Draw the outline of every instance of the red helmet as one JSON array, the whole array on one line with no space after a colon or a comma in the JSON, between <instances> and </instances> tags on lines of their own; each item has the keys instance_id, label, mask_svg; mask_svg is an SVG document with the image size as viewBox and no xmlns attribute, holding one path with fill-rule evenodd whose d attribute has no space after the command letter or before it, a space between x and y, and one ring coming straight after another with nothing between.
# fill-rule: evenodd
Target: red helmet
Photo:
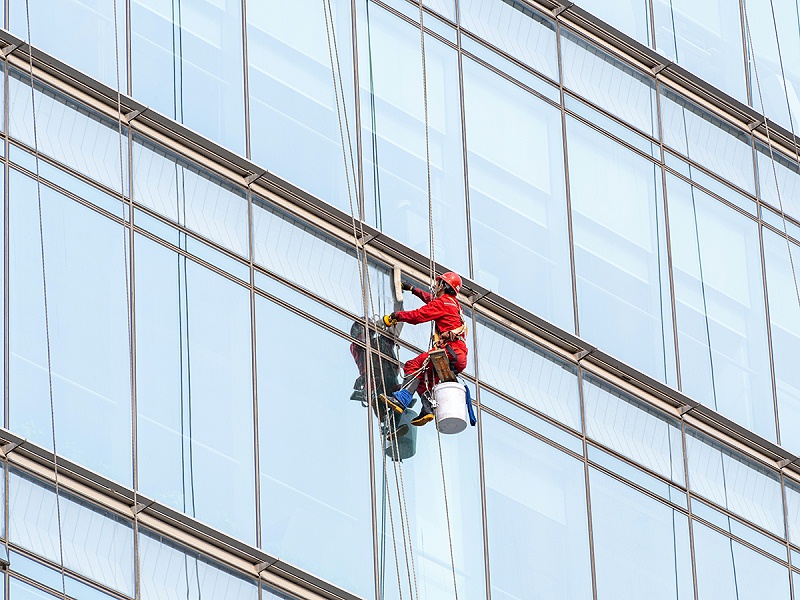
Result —
<instances>
[{"instance_id":1,"label":"red helmet","mask_svg":"<svg viewBox=\"0 0 800 600\"><path fill-rule=\"evenodd\" d=\"M462 286L462 280L460 276L454 272L447 272L436 277L437 282L441 281L449 285L457 294L460 290Z\"/></svg>"}]
</instances>

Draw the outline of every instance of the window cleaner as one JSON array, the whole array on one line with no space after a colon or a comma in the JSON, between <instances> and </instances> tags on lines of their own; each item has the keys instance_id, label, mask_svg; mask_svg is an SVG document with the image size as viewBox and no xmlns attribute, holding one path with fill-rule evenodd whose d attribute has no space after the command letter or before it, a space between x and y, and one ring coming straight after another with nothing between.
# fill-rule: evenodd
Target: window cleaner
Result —
<instances>
[{"instance_id":1,"label":"window cleaner","mask_svg":"<svg viewBox=\"0 0 800 600\"><path fill-rule=\"evenodd\" d=\"M404 380L400 389L390 394L381 394L378 399L401 415L412 403L414 391L418 393L423 405L420 414L411 421L412 425L421 426L434 419L430 389L441 380L451 380L466 367L468 350L465 341L467 328L462 308L456 297L462 286L462 281L459 275L453 272L447 272L437 277L433 294L405 283L401 284L403 291L409 291L426 303L417 310L394 312L383 317L384 324L389 328L400 322L418 324L433 321L435 326L431 349L406 362L403 368Z\"/></svg>"}]
</instances>

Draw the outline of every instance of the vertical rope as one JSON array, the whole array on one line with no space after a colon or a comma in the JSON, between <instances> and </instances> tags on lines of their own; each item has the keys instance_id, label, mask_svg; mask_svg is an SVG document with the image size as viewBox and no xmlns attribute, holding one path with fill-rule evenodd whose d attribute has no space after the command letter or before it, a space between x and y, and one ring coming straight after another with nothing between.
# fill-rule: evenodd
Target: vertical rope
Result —
<instances>
[{"instance_id":1,"label":"vertical rope","mask_svg":"<svg viewBox=\"0 0 800 600\"><path fill-rule=\"evenodd\" d=\"M60 572L62 588L62 597L66 600L66 591L61 510L56 425L53 386L52 358L49 319L49 312L47 292L46 261L43 216L43 209L41 193L41 183L39 163L38 134L36 118L35 85L32 56L31 27L29 0L25 0L27 37L31 92L31 101L37 193L38 219L40 242L44 315L45 327L49 402L53 451L53 464L59 551Z\"/></svg>"}]
</instances>

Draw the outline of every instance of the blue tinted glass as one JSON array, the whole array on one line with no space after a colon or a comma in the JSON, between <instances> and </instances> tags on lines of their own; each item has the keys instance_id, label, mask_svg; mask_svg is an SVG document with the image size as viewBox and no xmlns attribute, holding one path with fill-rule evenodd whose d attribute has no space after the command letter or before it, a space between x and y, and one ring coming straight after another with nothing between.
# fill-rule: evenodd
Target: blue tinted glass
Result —
<instances>
[{"instance_id":1,"label":"blue tinted glass","mask_svg":"<svg viewBox=\"0 0 800 600\"><path fill-rule=\"evenodd\" d=\"M29 77L12 69L9 73L9 134L15 138L91 178L117 191L122 190L122 182L127 182L128 144L124 142L128 128L122 127L123 142L120 148L120 133L118 123L101 115L37 82L34 89L36 112L36 140L34 140L32 103ZM123 169L119 169L121 157Z\"/></svg>"},{"instance_id":2,"label":"blue tinted glass","mask_svg":"<svg viewBox=\"0 0 800 600\"><path fill-rule=\"evenodd\" d=\"M750 137L727 123L719 119L665 87L661 86L660 90L662 133L664 143L688 158L698 163L752 194L755 193L753 159Z\"/></svg>"},{"instance_id":3,"label":"blue tinted glass","mask_svg":"<svg viewBox=\"0 0 800 600\"><path fill-rule=\"evenodd\" d=\"M567 122L573 237L577 286L579 332L584 339L661 381L677 386L677 380L663 198L662 172L659 166L620 145L593 129L571 118Z\"/></svg>"},{"instance_id":4,"label":"blue tinted glass","mask_svg":"<svg viewBox=\"0 0 800 600\"><path fill-rule=\"evenodd\" d=\"M587 374L583 380L585 421L587 435L641 464L662 476L685 486L682 444L680 426L677 422L663 416L663 412L650 408L618 389Z\"/></svg>"},{"instance_id":5,"label":"blue tinted glass","mask_svg":"<svg viewBox=\"0 0 800 600\"><path fill-rule=\"evenodd\" d=\"M20 581L13 577L9 578L9 598L16 600L49 600L56 597L49 594L24 582Z\"/></svg>"},{"instance_id":6,"label":"blue tinted glass","mask_svg":"<svg viewBox=\"0 0 800 600\"><path fill-rule=\"evenodd\" d=\"M645 0L581 0L576 4L602 19L620 31L647 46L652 45L652 38L649 14L649 2Z\"/></svg>"},{"instance_id":7,"label":"blue tinted glass","mask_svg":"<svg viewBox=\"0 0 800 600\"><path fill-rule=\"evenodd\" d=\"M780 537L784 537L783 505L780 481L777 474L712 441L694 430L687 429L686 439L689 485L692 491L745 518Z\"/></svg>"},{"instance_id":8,"label":"blue tinted glass","mask_svg":"<svg viewBox=\"0 0 800 600\"><path fill-rule=\"evenodd\" d=\"M564 174L563 143L559 111L508 81L470 60L463 63L472 230L474 277L478 283L504 296L569 331L574 331Z\"/></svg>"},{"instance_id":9,"label":"blue tinted glass","mask_svg":"<svg viewBox=\"0 0 800 600\"><path fill-rule=\"evenodd\" d=\"M747 46L752 106L789 130L796 131L800 130L800 101L797 94L800 89L800 71L796 60L791 59L800 53L800 30L798 26L800 7L794 2L775 2L768 0L749 0L744 4L749 32L745 28L745 35L749 37Z\"/></svg>"},{"instance_id":10,"label":"blue tinted glass","mask_svg":"<svg viewBox=\"0 0 800 600\"><path fill-rule=\"evenodd\" d=\"M562 422L576 430L580 429L578 381L575 367L559 360L555 356L501 327L479 318L477 325L480 375L482 380L522 402Z\"/></svg>"},{"instance_id":11,"label":"blue tinted glass","mask_svg":"<svg viewBox=\"0 0 800 600\"><path fill-rule=\"evenodd\" d=\"M57 505L54 487L13 469L9 474L9 501L10 541L59 565L63 554L65 567L129 596L134 594L133 534L132 523L104 511L77 497L61 491ZM60 511L60 529L57 515Z\"/></svg>"},{"instance_id":12,"label":"blue tinted glass","mask_svg":"<svg viewBox=\"0 0 800 600\"><path fill-rule=\"evenodd\" d=\"M190 600L199 600L209 598L216 600L258 600L258 588L256 582L158 534L142 529L139 535L140 586L140 597L144 600L172 600L179 598Z\"/></svg>"},{"instance_id":13,"label":"blue tinted glass","mask_svg":"<svg viewBox=\"0 0 800 600\"><path fill-rule=\"evenodd\" d=\"M644 75L567 30L562 30L562 53L564 85L570 88L582 96L653 137L658 137L655 81Z\"/></svg>"},{"instance_id":14,"label":"blue tinted glass","mask_svg":"<svg viewBox=\"0 0 800 600\"><path fill-rule=\"evenodd\" d=\"M12 0L9 4L10 30L23 40L28 40L28 24L32 44L114 89L119 86L124 94L127 88L126 51L126 29L125 2L110 0ZM116 55L119 59L119 68L115 64L115 35L117 46ZM116 6L116 24L114 12Z\"/></svg>"},{"instance_id":15,"label":"blue tinted glass","mask_svg":"<svg viewBox=\"0 0 800 600\"><path fill-rule=\"evenodd\" d=\"M667 175L670 228L682 387L685 393L765 437L775 441L775 421L766 327L765 304L757 223L671 175Z\"/></svg>"},{"instance_id":16,"label":"blue tinted glass","mask_svg":"<svg viewBox=\"0 0 800 600\"><path fill-rule=\"evenodd\" d=\"M15 552L11 552L10 557L11 567L15 573L19 573L36 582L55 590L62 591L62 582L60 570L56 570L26 556Z\"/></svg>"},{"instance_id":17,"label":"blue tinted glass","mask_svg":"<svg viewBox=\"0 0 800 600\"><path fill-rule=\"evenodd\" d=\"M178 0L168 3L155 0L131 0L130 6L133 95L140 101L207 137L241 154L245 152L244 90L241 0L222 0L211 2L204 0Z\"/></svg>"},{"instance_id":18,"label":"blue tinted glass","mask_svg":"<svg viewBox=\"0 0 800 600\"><path fill-rule=\"evenodd\" d=\"M534 600L576 600L592 597L589 555L584 466L580 461L490 416L482 419L485 469L486 504L492 598L524 598Z\"/></svg>"},{"instance_id":19,"label":"blue tinted glass","mask_svg":"<svg viewBox=\"0 0 800 600\"><path fill-rule=\"evenodd\" d=\"M364 428L366 410L360 403L350 401L354 379L358 374L350 341L331 333L257 295L256 306L259 440L260 452L262 546L265 551L365 598L374 588L372 566L372 540L367 432ZM324 368L317 360L324 355Z\"/></svg>"},{"instance_id":20,"label":"blue tinted glass","mask_svg":"<svg viewBox=\"0 0 800 600\"><path fill-rule=\"evenodd\" d=\"M248 210L245 192L156 145L137 136L134 140L133 158L134 162L133 200L202 235L242 256L248 256Z\"/></svg>"},{"instance_id":21,"label":"blue tinted glass","mask_svg":"<svg viewBox=\"0 0 800 600\"><path fill-rule=\"evenodd\" d=\"M580 438L573 435L514 404L503 399L482 387L480 395L481 406L489 408L515 421L521 425L554 441L578 454L583 454L583 444Z\"/></svg>"},{"instance_id":22,"label":"blue tinted glass","mask_svg":"<svg viewBox=\"0 0 800 600\"><path fill-rule=\"evenodd\" d=\"M789 539L795 546L800 546L800 484L789 480L785 478L786 503L788 530ZM795 567L800 567L800 561L794 562L793 558L793 563ZM793 550L795 558L798 558L796 551Z\"/></svg>"},{"instance_id":23,"label":"blue tinted glass","mask_svg":"<svg viewBox=\"0 0 800 600\"><path fill-rule=\"evenodd\" d=\"M10 179L10 318L15 325L10 332L10 425L19 434L47 448L53 445L51 425L46 317L49 323L49 345L58 453L121 483L131 483L131 420L130 357L127 311L127 287L125 266L130 259L126 245L127 233L122 226L45 186L41 186L48 308L45 316L41 244L36 182L12 169Z\"/></svg>"},{"instance_id":24,"label":"blue tinted glass","mask_svg":"<svg viewBox=\"0 0 800 600\"><path fill-rule=\"evenodd\" d=\"M465 274L469 268L466 232L466 210L457 51L428 35L425 40L430 164L426 156L426 131L422 65L419 30L375 5L370 5L368 26L361 26L359 44L359 67L361 86L362 141L364 145L365 213L367 222L426 256L430 253L429 216L432 220L435 260ZM430 166L432 214L429 215L428 187L428 168Z\"/></svg>"},{"instance_id":25,"label":"blue tinted glass","mask_svg":"<svg viewBox=\"0 0 800 600\"><path fill-rule=\"evenodd\" d=\"M741 24L738 0L709 0L699 3L688 0L653 0L656 49L663 55L742 102L747 102L747 92L745 82Z\"/></svg>"},{"instance_id":26,"label":"blue tinted glass","mask_svg":"<svg viewBox=\"0 0 800 600\"><path fill-rule=\"evenodd\" d=\"M796 367L796 357L800 355L800 301L795 283L795 279L800 263L800 250L794 242L787 242L784 236L763 228L763 241L770 312L769 310L776 390L777 394L781 445L795 453L800 452L800 373ZM795 274L790 259L790 248Z\"/></svg>"},{"instance_id":27,"label":"blue tinted glass","mask_svg":"<svg viewBox=\"0 0 800 600\"><path fill-rule=\"evenodd\" d=\"M695 521L693 527L698 595L698 600L727 600L734 598L741 600L790 600L789 572L786 568L764 556Z\"/></svg>"},{"instance_id":28,"label":"blue tinted glass","mask_svg":"<svg viewBox=\"0 0 800 600\"><path fill-rule=\"evenodd\" d=\"M136 296L138 447L139 485L142 492L170 506L249 543L255 542L255 492L253 446L253 401L251 367L250 300L246 289L141 236L136 237Z\"/></svg>"},{"instance_id":29,"label":"blue tinted glass","mask_svg":"<svg viewBox=\"0 0 800 600\"><path fill-rule=\"evenodd\" d=\"M759 193L762 200L778 210L782 209L784 213L796 219L800 219L800 169L794 161L789 159L783 155L758 143L756 152L758 166L759 186Z\"/></svg>"},{"instance_id":30,"label":"blue tinted glass","mask_svg":"<svg viewBox=\"0 0 800 600\"><path fill-rule=\"evenodd\" d=\"M555 25L539 13L532 10L520 0L460 0L459 5L462 26L486 40L505 52L554 80L558 80L558 73Z\"/></svg>"},{"instance_id":31,"label":"blue tinted glass","mask_svg":"<svg viewBox=\"0 0 800 600\"><path fill-rule=\"evenodd\" d=\"M615 600L621 597L622 589L626 598L646 598L654 600L688 600L694 598L688 520L684 514L643 494L624 484L594 469L590 469L590 479L592 510L592 525L598 600Z\"/></svg>"},{"instance_id":32,"label":"blue tinted glass","mask_svg":"<svg viewBox=\"0 0 800 600\"><path fill-rule=\"evenodd\" d=\"M345 110L355 153L355 108L353 96L350 1L337 0L330 3L333 13L332 29L327 29L322 3L314 0L298 0L291 2L269 0L249 3L247 9L247 41L248 45L251 143L252 158L272 172L345 211L349 211L346 174L352 187L356 186L349 157L345 165L341 135L345 135L345 148L350 152L345 131L339 131L339 117L344 128ZM328 42L328 33L336 35L338 55L334 52L334 63L344 79L341 84L347 99L344 107L340 96L338 100L342 114L337 116L337 99L334 91ZM292 140L282 144L277 140Z\"/></svg>"}]
</instances>

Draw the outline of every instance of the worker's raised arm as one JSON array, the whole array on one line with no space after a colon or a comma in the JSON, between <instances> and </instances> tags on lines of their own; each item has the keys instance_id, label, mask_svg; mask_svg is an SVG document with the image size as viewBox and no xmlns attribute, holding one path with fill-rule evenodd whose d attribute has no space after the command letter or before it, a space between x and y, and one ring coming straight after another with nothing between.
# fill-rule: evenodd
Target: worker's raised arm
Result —
<instances>
[{"instance_id":1,"label":"worker's raised arm","mask_svg":"<svg viewBox=\"0 0 800 600\"><path fill-rule=\"evenodd\" d=\"M446 315L448 311L442 298L434 298L426 304L418 309L409 311L400 311L396 312L392 315L396 320L413 324L417 324L431 321ZM426 292L420 292L430 298L430 294Z\"/></svg>"}]
</instances>

